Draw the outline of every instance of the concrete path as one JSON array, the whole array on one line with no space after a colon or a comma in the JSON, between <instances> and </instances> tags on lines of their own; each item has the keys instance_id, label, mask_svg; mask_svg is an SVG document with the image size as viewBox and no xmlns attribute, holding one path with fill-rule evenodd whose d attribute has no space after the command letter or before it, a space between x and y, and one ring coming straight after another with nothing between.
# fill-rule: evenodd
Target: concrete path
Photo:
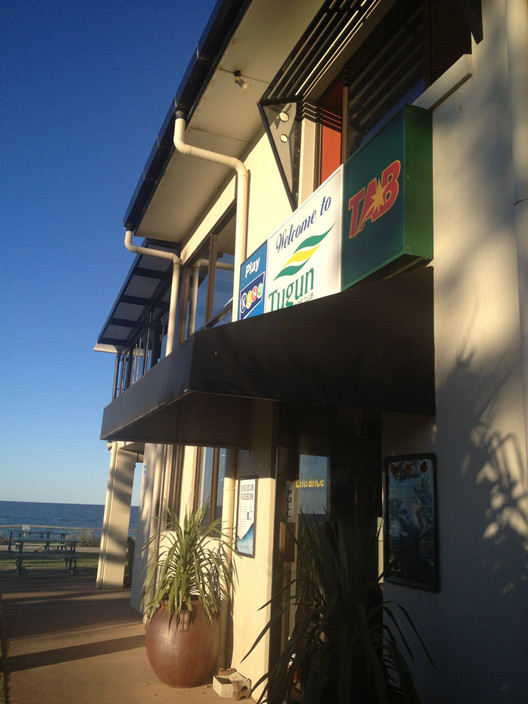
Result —
<instances>
[{"instance_id":1,"label":"concrete path","mask_svg":"<svg viewBox=\"0 0 528 704\"><path fill-rule=\"evenodd\" d=\"M7 679L9 704L145 704L153 702L157 704L220 704L234 699L220 699L210 685L188 689L172 689L159 682L149 666L144 646L144 630L139 616L128 604L129 590L96 590L92 579L47 576L40 578L22 576L0 576L3 639L7 641Z\"/></svg>"}]
</instances>

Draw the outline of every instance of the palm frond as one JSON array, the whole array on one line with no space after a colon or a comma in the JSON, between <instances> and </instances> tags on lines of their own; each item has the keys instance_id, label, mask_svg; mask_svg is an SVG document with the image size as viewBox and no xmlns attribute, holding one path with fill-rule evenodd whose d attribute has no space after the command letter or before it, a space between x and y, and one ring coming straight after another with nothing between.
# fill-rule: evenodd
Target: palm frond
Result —
<instances>
[{"instance_id":1,"label":"palm frond","mask_svg":"<svg viewBox=\"0 0 528 704\"><path fill-rule=\"evenodd\" d=\"M163 602L167 602L169 613L178 620L184 608L192 611L194 599L200 599L210 620L219 614L221 602L227 598L234 585L234 567L226 557L230 547L226 536L222 530L221 520L217 519L210 523L207 521L208 505L192 513L186 513L182 522L178 522L176 516L170 512L166 530L162 535L162 545L159 551L156 549L149 563L144 592L146 598L143 604L149 619ZM156 533L145 545L144 550L148 549L152 544L158 545L160 534Z\"/></svg>"},{"instance_id":2,"label":"palm frond","mask_svg":"<svg viewBox=\"0 0 528 704\"><path fill-rule=\"evenodd\" d=\"M273 612L268 623L258 636L249 653L253 650L275 623L292 607L303 605L304 613L297 621L285 648L272 669L258 682L265 686L259 700L275 704L289 701L294 687L300 687L305 704L388 704L394 703L419 704L419 700L406 659L413 654L399 621L409 626L428 656L425 646L407 611L392 602L383 603L377 571L377 552L378 530L375 522L368 526L360 525L352 518L340 518L319 522L301 515L297 541L298 555L298 575L295 592L286 600L282 594L281 606Z\"/></svg>"}]
</instances>

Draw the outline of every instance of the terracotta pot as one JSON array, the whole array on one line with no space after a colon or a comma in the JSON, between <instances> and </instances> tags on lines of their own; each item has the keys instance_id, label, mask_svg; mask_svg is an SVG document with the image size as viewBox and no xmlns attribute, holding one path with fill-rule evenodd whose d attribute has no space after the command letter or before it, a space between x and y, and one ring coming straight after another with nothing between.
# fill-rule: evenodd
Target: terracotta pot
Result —
<instances>
[{"instance_id":1,"label":"terracotta pot","mask_svg":"<svg viewBox=\"0 0 528 704\"><path fill-rule=\"evenodd\" d=\"M200 601L193 602L192 611L184 610L177 624L175 616L170 620L166 605L161 606L146 627L146 651L152 669L162 682L172 687L190 687L199 685L205 682L215 663L218 655L220 635L218 618L214 618L211 622L206 614Z\"/></svg>"}]
</instances>

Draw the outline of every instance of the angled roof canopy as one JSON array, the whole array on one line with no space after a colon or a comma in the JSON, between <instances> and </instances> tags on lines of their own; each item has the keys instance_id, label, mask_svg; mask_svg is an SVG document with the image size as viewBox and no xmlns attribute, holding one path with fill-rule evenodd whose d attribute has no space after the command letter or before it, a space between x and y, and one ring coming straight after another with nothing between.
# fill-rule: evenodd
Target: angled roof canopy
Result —
<instances>
[{"instance_id":1,"label":"angled roof canopy","mask_svg":"<svg viewBox=\"0 0 528 704\"><path fill-rule=\"evenodd\" d=\"M168 307L169 297L168 283L172 274L172 264L169 260L142 255L136 255L133 264L117 297L98 337L95 347L95 351L120 352L129 347L138 329L150 311L160 307ZM157 244L157 249L169 250L169 247Z\"/></svg>"}]
</instances>

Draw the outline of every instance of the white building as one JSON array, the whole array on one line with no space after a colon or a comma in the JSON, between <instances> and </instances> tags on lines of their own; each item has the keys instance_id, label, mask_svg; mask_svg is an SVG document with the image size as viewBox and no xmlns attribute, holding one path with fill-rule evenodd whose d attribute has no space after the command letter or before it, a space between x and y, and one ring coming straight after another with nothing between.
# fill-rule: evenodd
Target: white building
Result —
<instances>
[{"instance_id":1,"label":"white building","mask_svg":"<svg viewBox=\"0 0 528 704\"><path fill-rule=\"evenodd\" d=\"M287 633L287 623L241 662L270 613L259 608L286 583L294 566L281 538L300 507L382 515L383 470L391 456L393 473L409 471L405 459L427 461L428 476L435 466L436 510L427 571L412 562L394 569L383 593L408 608L434 659L436 670L419 657L412 667L424 703L525 703L528 689L528 497L527 486L528 292L528 6L525 0L238 0L219 0L159 133L125 217L128 247L140 246L95 347L117 353L113 400L105 409L101 437L111 444L110 479L98 580L101 587L121 585L134 466L143 461L138 547L144 544L167 505L178 512L207 499L236 535L239 488L243 479L256 479L253 546L237 541L238 583L233 602L232 641L226 643L227 662L254 681L265 671ZM132 605L139 607L143 558L137 552L132 587ZM402 515L393 513L391 538L403 534Z\"/></svg>"}]
</instances>

